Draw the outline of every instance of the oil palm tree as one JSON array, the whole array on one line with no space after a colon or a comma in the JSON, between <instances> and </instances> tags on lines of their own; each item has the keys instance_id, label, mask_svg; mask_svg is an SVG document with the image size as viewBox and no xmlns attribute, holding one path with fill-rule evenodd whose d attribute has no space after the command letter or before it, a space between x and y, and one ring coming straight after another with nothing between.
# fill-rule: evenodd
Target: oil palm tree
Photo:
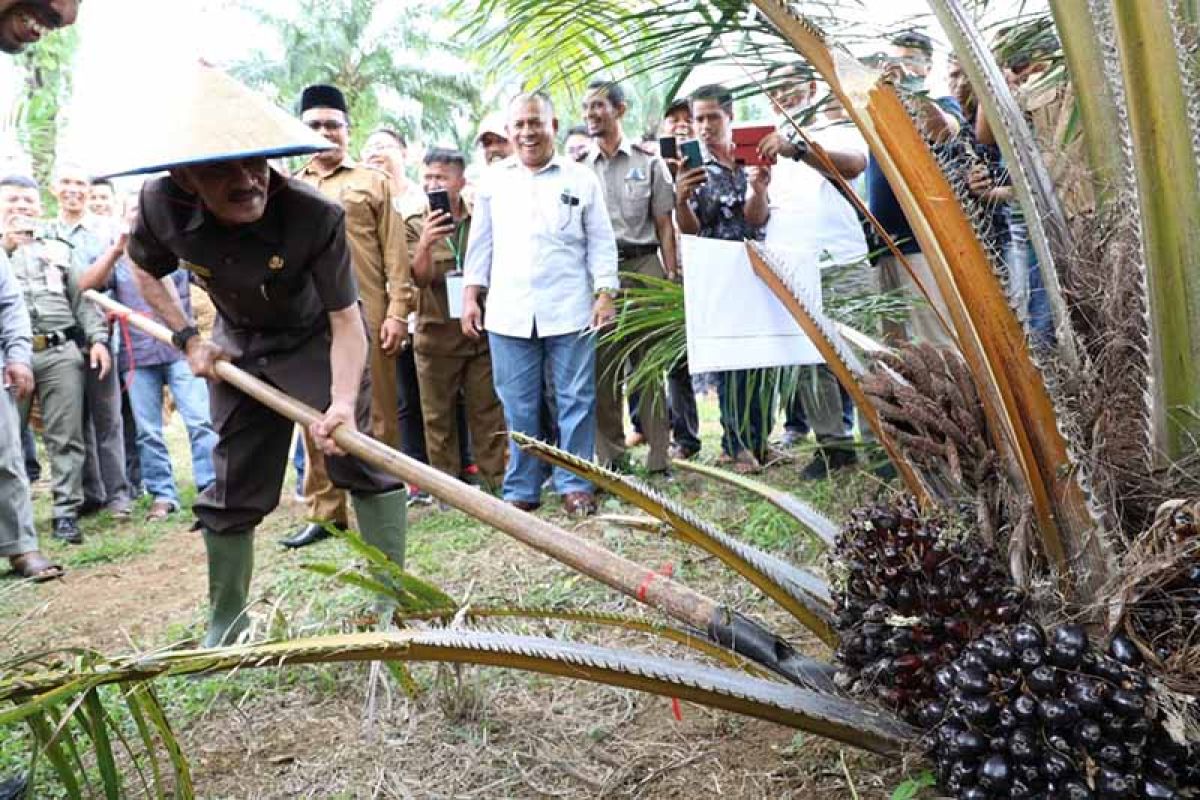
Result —
<instances>
[{"instance_id":1,"label":"oil palm tree","mask_svg":"<svg viewBox=\"0 0 1200 800\"><path fill-rule=\"evenodd\" d=\"M460 129L470 128L469 110L479 94L461 59L462 50L426 4L412 3L386 7L370 0L338 0L332 3L309 0L282 8L279 4L245 0L244 7L278 37L279 59L262 49L232 71L245 81L274 93L284 106L294 105L304 85L332 82L346 93L353 122L352 149L356 152L373 128L381 124L395 125L411 137L426 140L460 140Z\"/></svg>"}]
</instances>

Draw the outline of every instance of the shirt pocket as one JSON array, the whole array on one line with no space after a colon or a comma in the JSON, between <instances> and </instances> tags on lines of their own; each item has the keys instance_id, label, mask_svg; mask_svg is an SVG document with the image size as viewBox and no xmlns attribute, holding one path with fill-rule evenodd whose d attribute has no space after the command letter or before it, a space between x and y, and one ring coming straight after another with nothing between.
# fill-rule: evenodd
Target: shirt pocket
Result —
<instances>
[{"instance_id":1,"label":"shirt pocket","mask_svg":"<svg viewBox=\"0 0 1200 800\"><path fill-rule=\"evenodd\" d=\"M372 194L366 189L361 187L350 186L343 189L340 195L340 202L345 211L347 228L359 232L371 230L375 225L375 217Z\"/></svg>"}]
</instances>

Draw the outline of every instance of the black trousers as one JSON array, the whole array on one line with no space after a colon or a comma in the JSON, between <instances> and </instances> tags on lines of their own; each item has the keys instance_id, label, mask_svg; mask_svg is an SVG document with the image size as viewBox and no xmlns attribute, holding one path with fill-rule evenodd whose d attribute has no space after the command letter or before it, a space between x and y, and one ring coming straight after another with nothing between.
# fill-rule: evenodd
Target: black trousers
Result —
<instances>
[{"instance_id":1,"label":"black trousers","mask_svg":"<svg viewBox=\"0 0 1200 800\"><path fill-rule=\"evenodd\" d=\"M398 418L401 440L401 451L412 459L428 464L428 457L424 429L424 419L422 414L419 384L414 352L411 346L402 350L397 358L398 406Z\"/></svg>"},{"instance_id":2,"label":"black trousers","mask_svg":"<svg viewBox=\"0 0 1200 800\"><path fill-rule=\"evenodd\" d=\"M225 382L209 383L213 425L219 437L213 455L216 480L195 502L193 509L202 526L214 533L238 532L254 527L277 506L285 473L288 467L294 423ZM329 337L318 336L293 351L237 362L238 366L312 408L327 409L330 399ZM337 488L369 495L392 491L403 486L399 480L350 456L325 456L328 477ZM355 408L356 423L360 431L370 431L370 371L364 370Z\"/></svg>"}]
</instances>

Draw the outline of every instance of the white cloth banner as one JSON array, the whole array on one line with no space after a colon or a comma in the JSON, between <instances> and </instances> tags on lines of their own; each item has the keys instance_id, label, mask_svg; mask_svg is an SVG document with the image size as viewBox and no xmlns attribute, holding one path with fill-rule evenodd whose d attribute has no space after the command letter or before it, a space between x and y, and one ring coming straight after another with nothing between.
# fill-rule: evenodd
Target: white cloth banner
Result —
<instances>
[{"instance_id":1,"label":"white cloth banner","mask_svg":"<svg viewBox=\"0 0 1200 800\"><path fill-rule=\"evenodd\" d=\"M753 271L744 243L719 240L683 235L682 239L682 261L685 271L685 308L689 370L694 374L715 371L824 363L822 357L782 303ZM772 249L779 260L789 266L793 279L813 300L817 312L821 311L820 268L812 255L802 251Z\"/></svg>"}]
</instances>

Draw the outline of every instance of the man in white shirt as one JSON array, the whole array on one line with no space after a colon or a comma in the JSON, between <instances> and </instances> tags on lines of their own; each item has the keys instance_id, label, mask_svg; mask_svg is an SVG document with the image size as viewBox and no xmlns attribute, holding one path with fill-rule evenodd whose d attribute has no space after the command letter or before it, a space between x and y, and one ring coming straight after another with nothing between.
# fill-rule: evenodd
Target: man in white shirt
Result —
<instances>
[{"instance_id":1,"label":"man in white shirt","mask_svg":"<svg viewBox=\"0 0 1200 800\"><path fill-rule=\"evenodd\" d=\"M771 211L764 240L768 246L780 250L798 250L815 253L823 271L822 282L826 294L858 294L872 290L867 243L856 211L827 175L825 165L794 130L787 116L798 122L804 109L815 99L816 85L811 76L794 67L771 92L773 102L787 113L781 121L781 132L770 134L759 145L764 155L778 157L770 200ZM795 396L789 404L785 440L799 438L795 422L803 418L815 434L819 448L813 460L801 472L803 479L823 479L830 471L856 463L851 421L844 417L844 391L828 367L820 366L802 368ZM869 149L855 126L835 109L805 132L821 147L845 181L855 180L866 168Z\"/></svg>"},{"instance_id":2,"label":"man in white shirt","mask_svg":"<svg viewBox=\"0 0 1200 800\"><path fill-rule=\"evenodd\" d=\"M558 124L549 98L540 92L518 95L509 103L507 132L515 153L489 169L478 186L465 266L462 321L464 334L478 338L486 328L492 353L495 389L502 403L508 430L541 436L538 410L544 364L549 366L556 399L560 449L590 460L595 450L595 340L591 332L614 319L614 297L618 284L616 243L599 181L590 169L554 153ZM503 484L503 499L526 511L539 507L543 471L540 463L510 444L510 457ZM568 514L587 515L596 511L592 484L562 469L554 469L554 483ZM480 300L484 290L488 291L486 321Z\"/></svg>"}]
</instances>

